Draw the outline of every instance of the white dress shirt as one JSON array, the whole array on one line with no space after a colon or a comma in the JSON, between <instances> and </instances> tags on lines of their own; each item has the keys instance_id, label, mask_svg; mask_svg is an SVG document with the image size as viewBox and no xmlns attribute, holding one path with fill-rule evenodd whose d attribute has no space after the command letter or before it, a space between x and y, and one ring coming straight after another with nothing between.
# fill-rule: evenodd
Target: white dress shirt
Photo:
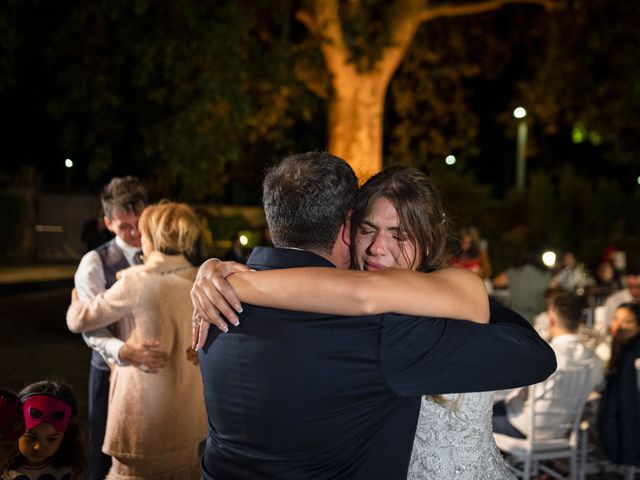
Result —
<instances>
[{"instance_id":1,"label":"white dress shirt","mask_svg":"<svg viewBox=\"0 0 640 480\"><path fill-rule=\"evenodd\" d=\"M75 273L74 278L75 287L81 301L92 299L98 294L106 290L106 282L102 262L98 253L93 250L88 252L83 256ZM114 362L119 365L127 365L119 357L119 352L125 342L115 337L108 328L103 328L82 334L85 343L91 348L96 351L108 362ZM114 241L121 249L129 265L134 265L134 257L141 249L128 244L116 236Z\"/></svg>"},{"instance_id":2,"label":"white dress shirt","mask_svg":"<svg viewBox=\"0 0 640 480\"><path fill-rule=\"evenodd\" d=\"M593 362L593 366L590 381L591 389L595 388L603 380L604 365L594 352L583 344L579 335L575 334L563 334L555 337L551 340L550 345L556 354L557 364L557 371L583 363L587 361ZM521 388L512 390L505 398L507 417L510 423L525 435L529 435L529 431L531 422L530 414L530 410L527 408L530 402L528 395L528 387ZM550 378L553 378L554 373Z\"/></svg>"}]
</instances>

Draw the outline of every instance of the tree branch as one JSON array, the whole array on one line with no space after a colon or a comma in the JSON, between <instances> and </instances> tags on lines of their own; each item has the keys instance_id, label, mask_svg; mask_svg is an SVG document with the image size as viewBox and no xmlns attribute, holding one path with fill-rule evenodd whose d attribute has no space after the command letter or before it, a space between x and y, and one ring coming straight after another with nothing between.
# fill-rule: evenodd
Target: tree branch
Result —
<instances>
[{"instance_id":1,"label":"tree branch","mask_svg":"<svg viewBox=\"0 0 640 480\"><path fill-rule=\"evenodd\" d=\"M321 42L320 47L328 69L331 74L334 74L348 65L349 52L343 36L341 21L339 14L338 0L315 0L310 4L311 11L307 10L302 10L297 12L296 16L309 30L314 35L318 36Z\"/></svg>"},{"instance_id":2,"label":"tree branch","mask_svg":"<svg viewBox=\"0 0 640 480\"><path fill-rule=\"evenodd\" d=\"M443 17L452 17L477 14L497 10L506 5L520 4L527 5L538 5L548 10L557 10L562 9L564 5L554 0L486 0L488 1L460 4L442 4L424 8L420 16L420 21L424 22Z\"/></svg>"},{"instance_id":3,"label":"tree branch","mask_svg":"<svg viewBox=\"0 0 640 480\"><path fill-rule=\"evenodd\" d=\"M414 37L415 33L420 25L423 21L421 16L425 11L425 0L396 0L390 6L387 16L390 20L388 25L390 33L390 38L389 45L383 49L381 60L377 63L376 67L380 69L382 81L386 85L390 80L405 54Z\"/></svg>"}]
</instances>

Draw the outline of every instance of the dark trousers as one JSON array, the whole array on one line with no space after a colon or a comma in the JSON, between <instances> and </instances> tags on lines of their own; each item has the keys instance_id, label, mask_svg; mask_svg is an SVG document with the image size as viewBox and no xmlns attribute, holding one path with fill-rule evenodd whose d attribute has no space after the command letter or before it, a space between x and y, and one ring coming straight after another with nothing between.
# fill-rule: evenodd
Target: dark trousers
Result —
<instances>
[{"instance_id":1,"label":"dark trousers","mask_svg":"<svg viewBox=\"0 0 640 480\"><path fill-rule=\"evenodd\" d=\"M89 480L103 480L106 476L111 466L111 457L102 452L102 447L105 435L108 408L109 388L109 377L110 371L98 369L91 364L89 375L88 403L89 423Z\"/></svg>"},{"instance_id":2,"label":"dark trousers","mask_svg":"<svg viewBox=\"0 0 640 480\"><path fill-rule=\"evenodd\" d=\"M508 419L505 402L503 401L499 401L493 404L492 431L498 433L517 438L524 439L527 437L511 424Z\"/></svg>"}]
</instances>

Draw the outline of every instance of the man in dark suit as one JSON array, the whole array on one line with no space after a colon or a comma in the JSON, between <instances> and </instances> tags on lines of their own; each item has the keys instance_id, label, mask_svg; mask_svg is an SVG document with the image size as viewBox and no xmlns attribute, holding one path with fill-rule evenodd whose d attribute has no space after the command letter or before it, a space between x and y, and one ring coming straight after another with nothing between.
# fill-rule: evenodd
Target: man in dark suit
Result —
<instances>
[{"instance_id":1,"label":"man in dark suit","mask_svg":"<svg viewBox=\"0 0 640 480\"><path fill-rule=\"evenodd\" d=\"M555 354L522 318L508 310L492 305L492 324L481 325L468 322L390 314L359 317L344 317L289 311L245 305L240 325L226 333L212 332L199 355L210 427L202 462L202 479L317 479L400 479L406 477L422 395L502 389L541 381L555 370ZM329 154L314 152L290 157L269 171L264 182L264 209L276 248L256 248L247 263L252 269L264 269L315 266L348 268L349 254L344 224L358 188L354 173L344 161Z\"/></svg>"}]
</instances>

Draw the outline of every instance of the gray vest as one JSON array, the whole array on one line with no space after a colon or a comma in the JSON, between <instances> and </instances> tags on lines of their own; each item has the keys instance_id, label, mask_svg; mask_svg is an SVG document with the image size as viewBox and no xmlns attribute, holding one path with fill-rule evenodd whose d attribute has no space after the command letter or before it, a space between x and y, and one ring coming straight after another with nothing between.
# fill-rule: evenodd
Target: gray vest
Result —
<instances>
[{"instance_id":1,"label":"gray vest","mask_svg":"<svg viewBox=\"0 0 640 480\"><path fill-rule=\"evenodd\" d=\"M106 288L109 289L116 281L116 274L117 272L130 266L121 248L116 244L115 238L94 249L98 254L102 262ZM101 370L109 370L109 367L100 354L92 349L91 365Z\"/></svg>"}]
</instances>

